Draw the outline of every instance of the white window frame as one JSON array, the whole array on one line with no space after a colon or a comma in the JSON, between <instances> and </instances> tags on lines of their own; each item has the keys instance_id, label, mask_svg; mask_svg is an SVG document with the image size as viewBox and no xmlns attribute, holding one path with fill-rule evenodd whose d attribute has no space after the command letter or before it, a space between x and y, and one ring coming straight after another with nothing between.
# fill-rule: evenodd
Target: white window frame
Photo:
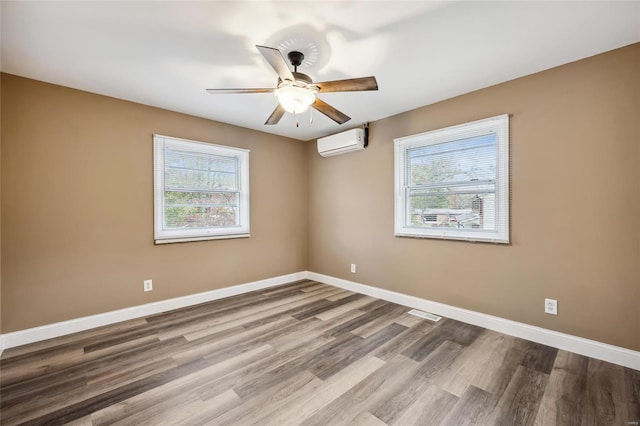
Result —
<instances>
[{"instance_id":1,"label":"white window frame","mask_svg":"<svg viewBox=\"0 0 640 426\"><path fill-rule=\"evenodd\" d=\"M394 235L404 237L432 238L502 243L509 244L509 117L507 114L498 116L463 124L418 134L394 139L395 151L395 220ZM430 228L410 226L410 218L412 212L408 211L407 193L408 172L405 168L405 159L406 151L413 148L455 141L462 139L490 134L495 133L497 137L496 170L496 198L495 231L484 230L480 231L461 228Z\"/></svg>"},{"instance_id":2,"label":"white window frame","mask_svg":"<svg viewBox=\"0 0 640 426\"><path fill-rule=\"evenodd\" d=\"M250 237L249 186L249 150L160 135L153 135L154 153L154 238L156 244L221 239ZM239 176L238 188L239 194L237 225L231 226L191 229L165 229L165 183L164 179L165 163L164 153L166 147L187 152L197 152L211 155L238 158Z\"/></svg>"}]
</instances>

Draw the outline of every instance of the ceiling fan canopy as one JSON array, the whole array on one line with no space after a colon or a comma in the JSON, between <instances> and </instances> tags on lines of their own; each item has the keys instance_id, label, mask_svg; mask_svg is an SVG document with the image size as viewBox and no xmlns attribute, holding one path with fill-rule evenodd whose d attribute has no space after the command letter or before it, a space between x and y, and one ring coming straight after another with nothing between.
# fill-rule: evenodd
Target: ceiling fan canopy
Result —
<instances>
[{"instance_id":1,"label":"ceiling fan canopy","mask_svg":"<svg viewBox=\"0 0 640 426\"><path fill-rule=\"evenodd\" d=\"M367 77L314 83L312 79L306 74L297 72L297 67L301 65L304 58L303 53L296 51L288 52L288 58L294 70L290 70L282 54L278 49L257 45L257 48L278 75L277 88L219 89L207 89L207 93L218 94L259 93L274 93L278 103L275 109L266 121L264 125L276 125L286 112L297 114L305 112L310 106L325 115L339 124L345 123L350 117L334 108L317 97L318 93L356 91L367 91L378 90L377 82L374 76Z\"/></svg>"}]
</instances>

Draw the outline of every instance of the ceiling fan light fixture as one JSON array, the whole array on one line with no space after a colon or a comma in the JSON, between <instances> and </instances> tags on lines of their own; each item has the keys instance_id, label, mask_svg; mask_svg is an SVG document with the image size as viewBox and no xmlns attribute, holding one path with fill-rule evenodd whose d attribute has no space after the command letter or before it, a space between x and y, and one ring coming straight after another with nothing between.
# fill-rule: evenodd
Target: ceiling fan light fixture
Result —
<instances>
[{"instance_id":1,"label":"ceiling fan light fixture","mask_svg":"<svg viewBox=\"0 0 640 426\"><path fill-rule=\"evenodd\" d=\"M316 99L315 92L310 87L301 87L291 84L284 84L277 88L274 92L275 97L280 104L288 113L299 114L304 112L308 109L310 105L314 103Z\"/></svg>"}]
</instances>

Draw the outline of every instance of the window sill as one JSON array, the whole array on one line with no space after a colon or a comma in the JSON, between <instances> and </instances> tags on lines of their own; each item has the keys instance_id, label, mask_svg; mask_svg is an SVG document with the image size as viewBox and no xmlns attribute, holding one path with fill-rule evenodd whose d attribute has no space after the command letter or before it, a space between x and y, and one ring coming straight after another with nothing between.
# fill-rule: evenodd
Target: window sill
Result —
<instances>
[{"instance_id":1,"label":"window sill","mask_svg":"<svg viewBox=\"0 0 640 426\"><path fill-rule=\"evenodd\" d=\"M432 239L447 240L460 241L484 243L505 244L510 244L510 239L496 235L495 236L487 235L462 235L448 234L446 235L414 233L406 232L395 232L393 236L398 237L408 238L427 239Z\"/></svg>"},{"instance_id":2,"label":"window sill","mask_svg":"<svg viewBox=\"0 0 640 426\"><path fill-rule=\"evenodd\" d=\"M178 238L158 239L155 240L155 244L158 245L177 243L193 242L200 241L227 239L246 238L250 237L250 234L232 234L228 235L217 235L213 236L193 237Z\"/></svg>"}]
</instances>

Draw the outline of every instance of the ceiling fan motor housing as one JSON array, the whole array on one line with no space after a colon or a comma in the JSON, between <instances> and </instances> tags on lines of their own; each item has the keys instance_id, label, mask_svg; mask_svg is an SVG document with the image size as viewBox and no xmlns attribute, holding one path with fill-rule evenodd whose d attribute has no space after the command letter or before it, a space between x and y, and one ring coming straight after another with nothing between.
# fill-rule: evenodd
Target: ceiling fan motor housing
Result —
<instances>
[{"instance_id":1,"label":"ceiling fan motor housing","mask_svg":"<svg viewBox=\"0 0 640 426\"><path fill-rule=\"evenodd\" d=\"M303 73L296 72L292 72L293 75L296 81L301 81L307 84L312 84L313 82L311 78L307 75Z\"/></svg>"}]
</instances>

